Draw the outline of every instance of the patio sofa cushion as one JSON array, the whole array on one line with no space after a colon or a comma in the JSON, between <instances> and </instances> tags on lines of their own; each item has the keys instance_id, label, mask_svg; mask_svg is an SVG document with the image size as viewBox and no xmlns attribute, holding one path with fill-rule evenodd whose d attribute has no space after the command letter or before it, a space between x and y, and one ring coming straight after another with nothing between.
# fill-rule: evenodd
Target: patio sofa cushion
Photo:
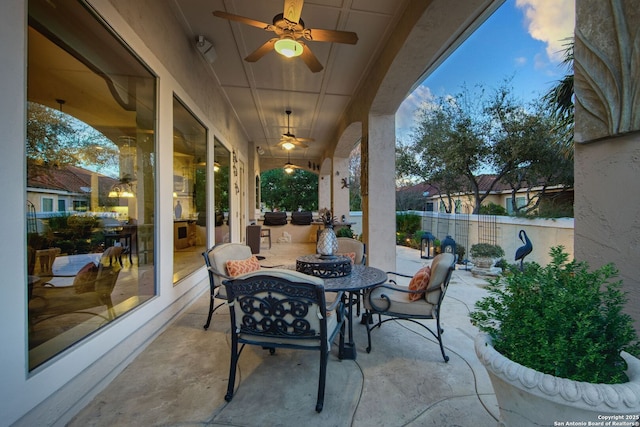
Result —
<instances>
[{"instance_id":1,"label":"patio sofa cushion","mask_svg":"<svg viewBox=\"0 0 640 427\"><path fill-rule=\"evenodd\" d=\"M226 263L226 267L228 275L232 277L236 277L240 275L260 270L260 266L259 261L255 255L243 260L228 260Z\"/></svg>"},{"instance_id":2,"label":"patio sofa cushion","mask_svg":"<svg viewBox=\"0 0 640 427\"><path fill-rule=\"evenodd\" d=\"M268 226L272 226L287 225L287 212L264 212L264 220L263 225Z\"/></svg>"},{"instance_id":3,"label":"patio sofa cushion","mask_svg":"<svg viewBox=\"0 0 640 427\"><path fill-rule=\"evenodd\" d=\"M411 290L418 291L422 291L418 293L409 293L408 295L410 301L415 301L419 300L424 297L424 292L427 288L430 281L431 273L431 268L427 266L418 270L411 280L408 287Z\"/></svg>"},{"instance_id":4,"label":"patio sofa cushion","mask_svg":"<svg viewBox=\"0 0 640 427\"><path fill-rule=\"evenodd\" d=\"M306 211L302 212L292 212L291 215L291 224L296 225L310 225L313 219L312 216L312 212Z\"/></svg>"}]
</instances>

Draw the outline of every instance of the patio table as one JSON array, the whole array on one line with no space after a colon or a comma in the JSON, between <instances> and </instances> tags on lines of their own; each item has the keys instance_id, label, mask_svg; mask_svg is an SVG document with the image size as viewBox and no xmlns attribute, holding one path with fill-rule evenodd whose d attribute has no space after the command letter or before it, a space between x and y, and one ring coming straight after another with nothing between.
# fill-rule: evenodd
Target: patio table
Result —
<instances>
[{"instance_id":1,"label":"patio table","mask_svg":"<svg viewBox=\"0 0 640 427\"><path fill-rule=\"evenodd\" d=\"M382 270L364 265L353 265L350 274L342 277L338 277L324 278L324 283L325 291L334 292L344 291L343 298L348 298L347 304L348 328L348 340L339 355L340 359L350 359L355 360L357 356L353 335L353 306L364 290L371 288L386 281L387 277L386 273Z\"/></svg>"}]
</instances>

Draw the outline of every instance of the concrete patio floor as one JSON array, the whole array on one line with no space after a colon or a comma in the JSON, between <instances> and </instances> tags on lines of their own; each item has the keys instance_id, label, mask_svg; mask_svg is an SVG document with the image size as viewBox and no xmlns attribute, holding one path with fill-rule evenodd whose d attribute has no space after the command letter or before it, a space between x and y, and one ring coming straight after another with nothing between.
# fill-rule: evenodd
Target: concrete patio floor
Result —
<instances>
[{"instance_id":1,"label":"concrete patio floor","mask_svg":"<svg viewBox=\"0 0 640 427\"><path fill-rule=\"evenodd\" d=\"M328 365L324 411L315 413L319 355L307 351L279 350L272 356L265 350L247 346L241 355L235 395L231 402L225 401L229 364L229 321L226 305L217 310L208 331L203 329L208 309L208 291L184 312L70 422L69 426L238 426L246 427L285 426L453 426L496 427L498 408L488 376L474 354L473 342L477 329L469 323L468 314L477 300L486 294L484 280L473 277L470 271L458 268L454 273L444 302L441 321L444 329L444 344L451 361L444 363L437 343L427 331L409 322L388 322L372 333L372 353L366 353L366 328L358 323L354 325L357 359L340 361L337 356L337 345L333 346ZM271 250L262 249L263 265L292 264L297 256L314 250L314 245L274 243ZM412 274L430 260L420 259L419 251L397 246L397 271Z\"/></svg>"}]
</instances>

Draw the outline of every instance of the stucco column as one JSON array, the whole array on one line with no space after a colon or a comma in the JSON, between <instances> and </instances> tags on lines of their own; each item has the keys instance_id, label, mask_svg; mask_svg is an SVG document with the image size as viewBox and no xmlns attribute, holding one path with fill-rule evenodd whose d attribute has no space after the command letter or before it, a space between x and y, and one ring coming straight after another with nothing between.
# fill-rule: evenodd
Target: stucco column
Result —
<instances>
[{"instance_id":1,"label":"stucco column","mask_svg":"<svg viewBox=\"0 0 640 427\"><path fill-rule=\"evenodd\" d=\"M326 208L331 209L331 173L330 171L327 173L320 173L318 183L318 209Z\"/></svg>"},{"instance_id":2,"label":"stucco column","mask_svg":"<svg viewBox=\"0 0 640 427\"><path fill-rule=\"evenodd\" d=\"M347 187L349 179L349 159L347 158L333 157L332 190L332 206L334 217L335 215L339 221L342 215L344 215L348 221L350 208L349 207L349 188Z\"/></svg>"},{"instance_id":3,"label":"stucco column","mask_svg":"<svg viewBox=\"0 0 640 427\"><path fill-rule=\"evenodd\" d=\"M395 214L395 115L382 115L380 116L369 116L367 125L363 128L362 148L362 188L363 230L364 240L368 246L368 255L367 264L388 271L395 271L396 261L396 248L395 235L396 231Z\"/></svg>"},{"instance_id":4,"label":"stucco column","mask_svg":"<svg viewBox=\"0 0 640 427\"><path fill-rule=\"evenodd\" d=\"M575 92L576 96L575 127L575 258L588 262L593 269L611 261L619 270L629 301L624 310L634 318L636 330L640 330L640 220L640 192L638 185L640 177L640 110L637 105L640 94L640 68L636 37L640 20L637 1L611 0L581 0L576 2L575 69Z\"/></svg>"}]
</instances>

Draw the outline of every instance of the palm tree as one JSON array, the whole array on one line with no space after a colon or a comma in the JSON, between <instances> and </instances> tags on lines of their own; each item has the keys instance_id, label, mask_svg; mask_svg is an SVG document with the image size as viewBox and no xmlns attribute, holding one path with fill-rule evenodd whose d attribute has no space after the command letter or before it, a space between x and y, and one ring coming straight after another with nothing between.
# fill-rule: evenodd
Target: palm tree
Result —
<instances>
[{"instance_id":1,"label":"palm tree","mask_svg":"<svg viewBox=\"0 0 640 427\"><path fill-rule=\"evenodd\" d=\"M558 128L562 136L561 144L563 145L566 152L568 154L573 152L574 124L574 74L573 70L574 52L574 39L569 39L565 45L562 64L569 72L551 88L543 98L543 100L553 111L558 123Z\"/></svg>"}]
</instances>

